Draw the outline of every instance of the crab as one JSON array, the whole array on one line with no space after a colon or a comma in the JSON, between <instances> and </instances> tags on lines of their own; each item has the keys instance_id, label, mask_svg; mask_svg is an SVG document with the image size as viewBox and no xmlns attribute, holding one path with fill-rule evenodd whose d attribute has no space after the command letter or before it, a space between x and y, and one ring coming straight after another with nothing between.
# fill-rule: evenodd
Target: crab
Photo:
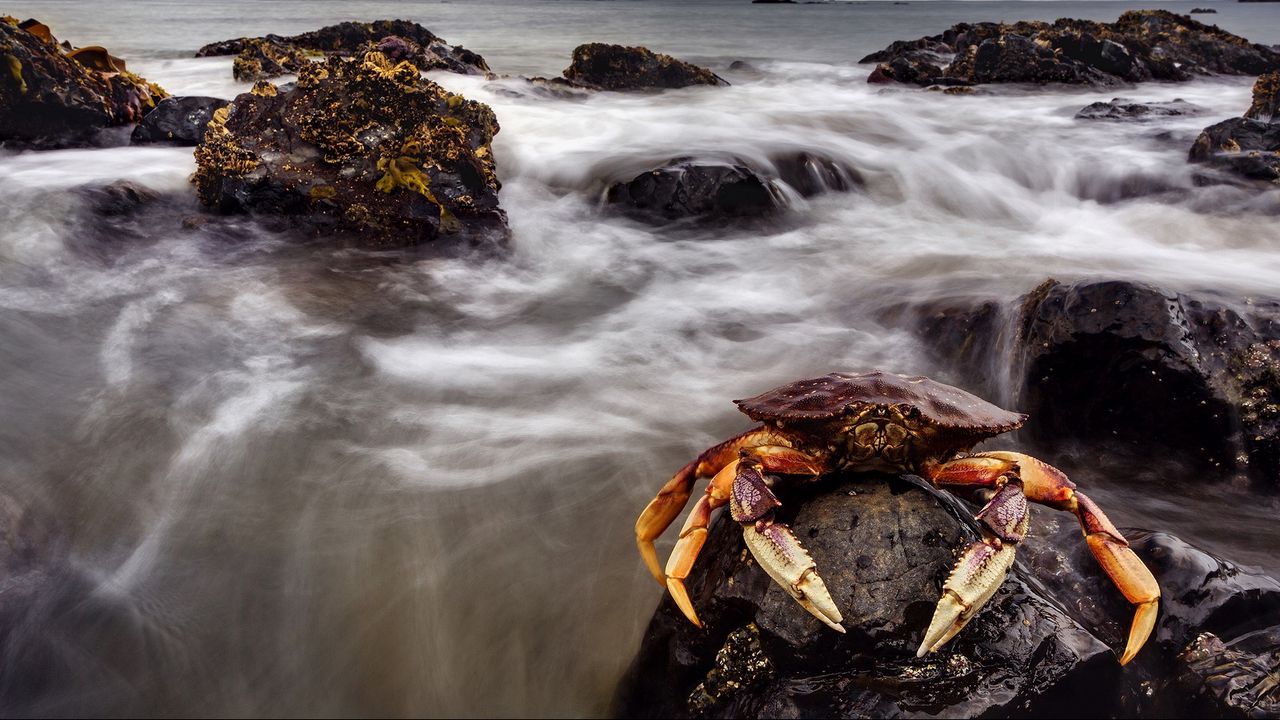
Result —
<instances>
[{"instance_id":1,"label":"crab","mask_svg":"<svg viewBox=\"0 0 1280 720\"><path fill-rule=\"evenodd\" d=\"M1098 506L1061 471L1031 456L1009 451L971 452L979 442L1020 427L1028 416L1003 409L965 391L927 378L873 371L859 374L833 373L784 385L749 399L735 401L741 411L760 424L709 449L678 471L641 513L635 527L638 547L646 565L693 625L701 626L684 584L705 541L712 511L727 504L732 520L741 524L745 543L761 567L806 610L835 631L843 633L842 616L818 572L816 564L788 526L774 519L780 503L773 490L783 480L813 481L840 471L873 471L914 474L941 488L990 498L977 516L982 538L966 547L946 581L930 624L916 653L918 658L937 650L959 633L1003 583L1019 542L1028 534L1029 501L1076 514L1090 552L1136 611L1120 663L1131 661L1149 637L1158 613L1160 589L1153 575ZM654 542L683 510L698 479L711 478L688 517L664 569L659 563Z\"/></svg>"}]
</instances>

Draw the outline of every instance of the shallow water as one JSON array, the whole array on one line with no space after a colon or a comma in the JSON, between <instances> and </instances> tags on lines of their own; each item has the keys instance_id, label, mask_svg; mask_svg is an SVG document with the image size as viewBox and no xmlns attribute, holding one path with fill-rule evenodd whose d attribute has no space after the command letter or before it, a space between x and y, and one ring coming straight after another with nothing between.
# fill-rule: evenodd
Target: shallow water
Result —
<instances>
[{"instance_id":1,"label":"shallow water","mask_svg":"<svg viewBox=\"0 0 1280 720\"><path fill-rule=\"evenodd\" d=\"M872 367L950 378L911 332L877 320L888 307L947 298L1014 299L1046 279L1116 277L1243 296L1276 292L1279 193L1196 187L1184 156L1199 129L1247 108L1250 79L1210 79L1106 91L1058 90L958 96L870 86L857 59L891 40L935 32L958 20L1117 16L1126 3L998 3L769 7L732 3L227 3L211 9L164 2L124 6L52 1L8 11L46 19L61 38L106 45L174 93L230 95L248 88L230 80L230 58L187 59L200 43L246 34L295 32L354 17L406 16L485 55L496 72L555 74L582 40L641 42L711 64L734 87L569 99L530 96L520 82L434 74L435 81L493 106L503 127L494 148L514 236L511 257L438 259L301 245L245 222L233 234L181 226L196 204L188 198L134 237L96 238L76 186L127 178L164 192L187 193L190 150L125 148L0 156L0 487L55 521L54 573L2 662L33 673L0 678L2 714L133 714L586 715L602 713L660 594L634 553L634 517L673 470L702 448L746 426L729 401L811 373ZM656 230L600 211L603 186L677 155L758 161L799 150L819 151L860 171L865 188L803 201L779 224ZM1244 495L1216 478L1174 477L1130 467L1122 478L1091 470L1091 448L1036 448L1069 468L1121 525L1166 530L1241 562L1279 573L1275 503ZM1118 95L1153 101L1181 98L1206 108L1203 116L1119 124L1074 121L1079 107ZM1280 6L1220 4L1213 21L1258 41L1280 42ZM750 59L759 72L729 73L733 59Z\"/></svg>"}]
</instances>

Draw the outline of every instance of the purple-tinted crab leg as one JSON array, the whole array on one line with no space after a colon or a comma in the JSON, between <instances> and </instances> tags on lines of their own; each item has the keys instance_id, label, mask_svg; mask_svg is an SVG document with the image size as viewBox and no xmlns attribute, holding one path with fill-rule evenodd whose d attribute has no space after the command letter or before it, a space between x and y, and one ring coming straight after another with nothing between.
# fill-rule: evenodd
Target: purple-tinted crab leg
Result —
<instances>
[{"instance_id":1,"label":"purple-tinted crab leg","mask_svg":"<svg viewBox=\"0 0 1280 720\"><path fill-rule=\"evenodd\" d=\"M1002 583L1014 559L1016 544L1026 535L1029 521L1027 500L1020 480L1015 476L1005 476L1003 483L994 496L976 517L981 525L983 540L969 545L943 586L943 592L930 625L917 652L917 658L937 650L958 633L993 595Z\"/></svg>"},{"instance_id":2,"label":"purple-tinted crab leg","mask_svg":"<svg viewBox=\"0 0 1280 720\"><path fill-rule=\"evenodd\" d=\"M831 628L843 633L842 616L817 572L815 563L787 525L773 521L774 510L781 504L767 485L759 466L744 460L739 464L729 501L732 518L743 525L745 542L757 561L765 571L809 612Z\"/></svg>"}]
</instances>

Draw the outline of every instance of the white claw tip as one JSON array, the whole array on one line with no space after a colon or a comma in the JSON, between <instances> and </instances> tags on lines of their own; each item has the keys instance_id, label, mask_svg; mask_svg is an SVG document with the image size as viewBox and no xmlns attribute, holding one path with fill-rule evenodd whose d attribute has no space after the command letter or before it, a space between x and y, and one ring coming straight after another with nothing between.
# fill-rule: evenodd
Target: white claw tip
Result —
<instances>
[{"instance_id":1,"label":"white claw tip","mask_svg":"<svg viewBox=\"0 0 1280 720\"><path fill-rule=\"evenodd\" d=\"M922 658L932 650L928 645L927 641L918 648L916 655L917 658Z\"/></svg>"}]
</instances>

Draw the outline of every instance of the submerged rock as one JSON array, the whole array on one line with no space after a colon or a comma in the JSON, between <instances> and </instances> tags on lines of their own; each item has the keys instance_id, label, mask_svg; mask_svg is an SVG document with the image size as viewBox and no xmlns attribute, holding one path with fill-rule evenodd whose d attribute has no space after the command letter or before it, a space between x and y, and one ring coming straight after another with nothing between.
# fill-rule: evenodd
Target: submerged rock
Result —
<instances>
[{"instance_id":1,"label":"submerged rock","mask_svg":"<svg viewBox=\"0 0 1280 720\"><path fill-rule=\"evenodd\" d=\"M741 527L725 514L717 519L687 585L705 628L697 628L686 620L668 596L662 601L643 639L640 652L618 692L614 711L624 717L846 717L926 714L955 717L1024 715L1039 712L1094 715L1105 710L1121 674L1114 654L1015 569L983 610L943 650L917 660L915 653L958 551L977 537L972 523L956 512L955 505L914 484L894 478L864 475L830 480L784 492L780 510L811 554L845 620L846 635L837 634L808 614L756 564L743 543ZM1099 570L1093 574L1100 588L1107 581Z\"/></svg>"},{"instance_id":2,"label":"submerged rock","mask_svg":"<svg viewBox=\"0 0 1280 720\"><path fill-rule=\"evenodd\" d=\"M131 135L131 144L169 143L181 146L193 146L200 142L215 111L229 104L226 99L200 96L168 97L158 103L154 109L146 115Z\"/></svg>"},{"instance_id":3,"label":"submerged rock","mask_svg":"<svg viewBox=\"0 0 1280 720\"><path fill-rule=\"evenodd\" d=\"M252 80L272 77L295 71L306 61L305 51L350 57L361 54L394 38L388 46L378 48L396 62L408 61L422 71L443 70L468 74L488 73L489 68L481 56L460 46L450 45L420 24L403 20L381 20L368 23L345 22L292 36L268 35L257 38L240 38L211 43L199 49L195 57L238 55L237 66L244 64L242 69L233 68L237 79ZM263 62L259 57L263 48L268 48L272 57L283 70L274 74L251 75L253 61ZM287 58L288 62L278 62L279 57Z\"/></svg>"},{"instance_id":4,"label":"submerged rock","mask_svg":"<svg viewBox=\"0 0 1280 720\"><path fill-rule=\"evenodd\" d=\"M1024 21L1010 24L994 23L958 24L940 34L911 41L897 41L884 50L864 57L861 62L890 63L901 56L918 62L920 51L954 56L943 71L948 78L976 83L1055 83L1100 85L1151 80L1186 80L1196 75L1217 74L1255 75L1280 68L1280 50L1252 43L1228 32L1164 10L1136 10L1123 13L1114 24L1064 18L1054 22ZM881 80L890 75L883 73L876 79Z\"/></svg>"},{"instance_id":5,"label":"submerged rock","mask_svg":"<svg viewBox=\"0 0 1280 720\"><path fill-rule=\"evenodd\" d=\"M1273 72L1259 77L1253 88L1253 102L1244 117L1232 118L1205 128L1198 137L1189 152L1188 158L1191 162L1204 163L1250 179L1280 181L1280 124L1276 117L1280 102L1280 72Z\"/></svg>"},{"instance_id":6,"label":"submerged rock","mask_svg":"<svg viewBox=\"0 0 1280 720\"><path fill-rule=\"evenodd\" d=\"M46 26L33 20L19 23L13 18L0 19L0 57L5 61L5 71L0 73L0 142L9 147L43 149L82 147L101 143L104 129L136 124L167 94L163 89L128 71L123 61L97 46L69 50L57 43Z\"/></svg>"},{"instance_id":7,"label":"submerged rock","mask_svg":"<svg viewBox=\"0 0 1280 720\"><path fill-rule=\"evenodd\" d=\"M633 217L655 222L662 222L687 218L720 219L735 217L759 217L781 211L789 205L783 184L802 197L809 197L825 192L849 190L863 181L858 173L829 158L803 152L776 157L767 171L756 169L743 161L715 162L676 159L627 181L614 183L605 191L605 202L618 207Z\"/></svg>"},{"instance_id":8,"label":"submerged rock","mask_svg":"<svg viewBox=\"0 0 1280 720\"><path fill-rule=\"evenodd\" d=\"M563 76L572 83L607 90L671 89L699 85L725 86L729 83L709 70L674 58L668 55L655 53L643 47L631 47L598 43L579 45L573 52L571 65L563 72Z\"/></svg>"},{"instance_id":9,"label":"submerged rock","mask_svg":"<svg viewBox=\"0 0 1280 720\"><path fill-rule=\"evenodd\" d=\"M779 190L768 180L743 165L712 165L678 161L661 168L642 173L630 181L616 183L608 188L605 195L606 202L624 208L629 214L651 220L671 220L690 217L738 217L763 215L782 208L784 204Z\"/></svg>"},{"instance_id":10,"label":"submerged rock","mask_svg":"<svg viewBox=\"0 0 1280 720\"><path fill-rule=\"evenodd\" d=\"M1074 115L1075 119L1104 120L1143 120L1152 118L1203 114L1204 108L1180 99L1164 102L1137 102L1123 98L1115 98L1108 102L1095 102L1083 108Z\"/></svg>"},{"instance_id":11,"label":"submerged rock","mask_svg":"<svg viewBox=\"0 0 1280 720\"><path fill-rule=\"evenodd\" d=\"M285 216L309 232L343 231L357 234L363 243L379 245L410 245L445 240L468 244L504 241L507 233L505 213L498 206L498 185L490 144L499 126L490 107L448 92L420 75L418 69L407 62L391 63L382 53L370 52L358 59L335 57L303 68L294 87L285 90L263 82L216 113L195 153L198 168L193 177L201 202L219 211Z\"/></svg>"}]
</instances>

